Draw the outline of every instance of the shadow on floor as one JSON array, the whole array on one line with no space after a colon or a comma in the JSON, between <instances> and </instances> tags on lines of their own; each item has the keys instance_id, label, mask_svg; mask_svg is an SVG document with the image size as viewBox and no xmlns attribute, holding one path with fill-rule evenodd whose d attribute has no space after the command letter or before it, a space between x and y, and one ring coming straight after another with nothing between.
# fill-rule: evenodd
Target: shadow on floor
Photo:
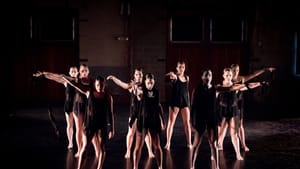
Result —
<instances>
[{"instance_id":1,"label":"shadow on floor","mask_svg":"<svg viewBox=\"0 0 300 169\"><path fill-rule=\"evenodd\" d=\"M24 168L37 169L75 169L77 165L77 160L74 156L75 146L73 150L68 150L65 129L66 126L62 107L57 107L53 108L54 116L56 120L59 133L58 135L49 119L47 107L21 109L11 113L1 130L2 136L1 142L3 147L4 165L12 169ZM250 150L249 152L242 152L245 161L239 161L235 160L235 156L229 135L224 139L224 150L220 152L220 169L298 169L300 165L300 118L292 118L290 119L270 120L258 121L245 119L246 140ZM127 131L128 111L128 105L115 105L116 120L116 133L114 138L107 143L107 155L104 164L103 169L132 169L132 159L124 159L125 149L126 151L125 139ZM164 150L164 157L163 161L164 169L190 169L190 155L189 151L185 146L185 138L180 116L179 115L174 127L171 149L170 151ZM196 169L211 169L210 163L209 146L206 138L204 138L200 150L196 164ZM140 164L140 168L147 169L157 169L155 159L148 159L144 145ZM85 168L94 169L96 166L93 149L89 148L88 156L85 160ZM166 140L164 131L161 136L162 148Z\"/></svg>"}]
</instances>

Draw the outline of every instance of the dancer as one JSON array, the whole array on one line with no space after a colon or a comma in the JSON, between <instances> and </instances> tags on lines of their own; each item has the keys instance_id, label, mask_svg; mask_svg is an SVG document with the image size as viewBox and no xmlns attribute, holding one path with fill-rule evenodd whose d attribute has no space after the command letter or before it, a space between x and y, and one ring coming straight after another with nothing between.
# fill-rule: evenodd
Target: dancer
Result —
<instances>
[{"instance_id":1,"label":"dancer","mask_svg":"<svg viewBox=\"0 0 300 169\"><path fill-rule=\"evenodd\" d=\"M73 105L75 93L75 89L62 79L62 77L65 77L72 81L77 82L78 70L76 66L71 66L69 69L69 73L70 77L68 77L62 74L58 74L49 72L45 72L37 71L39 72L33 74L33 76L38 77L42 76L48 79L55 81L59 83L64 84L65 88L65 94L64 109L66 121L67 125L66 130L68 141L68 149L72 149L73 147L73 130L74 132L73 125ZM50 115L52 115L52 111L50 108L49 111Z\"/></svg>"},{"instance_id":2,"label":"dancer","mask_svg":"<svg viewBox=\"0 0 300 169\"><path fill-rule=\"evenodd\" d=\"M192 148L191 137L190 113L189 82L189 76L185 74L185 70L186 66L185 62L181 61L179 61L176 68L177 72L176 73L172 72L167 73L166 76L167 76L171 79L172 85L172 93L171 100L169 106L169 115L166 133L167 135L167 140L164 148L169 151L171 143L171 139L173 132L174 125L178 114L180 112L182 118L188 148Z\"/></svg>"},{"instance_id":3,"label":"dancer","mask_svg":"<svg viewBox=\"0 0 300 169\"><path fill-rule=\"evenodd\" d=\"M106 80L111 80L117 85L124 89L129 91L131 95L130 106L129 118L129 122L132 121L133 123L133 125L128 125L128 132L126 136L126 149L125 158L130 158L131 153L131 149L134 138L134 137L136 130L136 120L134 117L132 120L133 114L133 109L135 105L135 101L134 98L136 94L137 88L141 86L142 84L143 76L143 72L141 68L136 68L135 70L134 68L133 80L132 80L128 83L122 81L116 77L117 76L111 75L107 76ZM151 145L151 139L150 135L146 135L145 137L145 141L147 146L148 152L149 157L153 158L154 156Z\"/></svg>"},{"instance_id":4,"label":"dancer","mask_svg":"<svg viewBox=\"0 0 300 169\"><path fill-rule=\"evenodd\" d=\"M235 120L237 116L237 101L238 101L237 97L237 93L236 91L227 91L217 92L218 98L218 108L220 112L219 112L221 116L221 120L219 126L219 137L223 130L225 125L229 125L230 127L230 133L231 139L236 155L236 159L239 160L243 160L243 157L241 156L239 144L239 140L237 134L237 127L236 120ZM231 68L224 68L223 73L223 83L219 85L219 87L228 88L230 88L234 86L233 82L232 81L233 74Z\"/></svg>"},{"instance_id":5,"label":"dancer","mask_svg":"<svg viewBox=\"0 0 300 169\"><path fill-rule=\"evenodd\" d=\"M105 90L105 80L102 76L97 76L93 83L94 87L87 91L85 93L88 98L87 107L87 112L84 119L83 128L84 128L82 137L83 143L79 153L78 164L78 169L82 168L82 160L87 151L88 144L92 142L95 149L95 152L98 164L96 169L101 169L103 165L106 154L105 146L107 139L111 139L114 135L115 130L114 129L114 120L113 103L113 99L110 93Z\"/></svg>"},{"instance_id":6,"label":"dancer","mask_svg":"<svg viewBox=\"0 0 300 169\"><path fill-rule=\"evenodd\" d=\"M211 158L211 162L214 163L215 168L218 169L219 167L219 160L217 146L218 129L217 116L216 105L217 107L216 96L216 90L215 86L211 84L212 78L212 70L208 69L203 70L201 78L202 82L196 88L193 92L192 98L191 113L191 119L193 128L195 129L194 132L193 150L192 157L192 169L194 169L200 145L202 141L203 136L206 130L207 134L208 142L210 146Z\"/></svg>"},{"instance_id":7,"label":"dancer","mask_svg":"<svg viewBox=\"0 0 300 169\"><path fill-rule=\"evenodd\" d=\"M73 108L75 125L77 130L76 131L77 151L75 154L75 157L78 157L82 147L82 141L83 125L83 121L85 116L87 103L87 99L86 95L81 92L81 91L77 89L75 93L74 103ZM79 76L78 80L76 84L81 90L86 91L87 91L93 88L93 85L92 80L89 76L89 67L85 64L81 64L79 68Z\"/></svg>"},{"instance_id":8,"label":"dancer","mask_svg":"<svg viewBox=\"0 0 300 169\"><path fill-rule=\"evenodd\" d=\"M237 95L238 97L238 108L237 112L238 118L238 134L242 149L247 152L248 151L250 150L248 146L247 147L245 139L244 120L244 96L243 91L238 91ZM272 72L276 69L273 67L269 67L262 69L258 70L251 74L250 75L242 76L239 74L240 70L240 68L238 64L232 64L231 67L233 73L233 77L232 80L234 84L248 84L248 80L249 81L262 74L266 72ZM222 132L220 135L218 142L218 149L221 150L223 149L223 142L227 131L228 125L225 125L223 129L222 128ZM252 88L254 88L253 84L256 84L256 87L258 87L257 82L251 82Z\"/></svg>"},{"instance_id":9,"label":"dancer","mask_svg":"<svg viewBox=\"0 0 300 169\"><path fill-rule=\"evenodd\" d=\"M151 136L152 145L154 150L157 163L159 169L162 169L163 157L163 153L160 144L160 138L161 130L163 130L165 125L164 124L163 112L162 111L159 99L159 92L155 85L154 75L150 73L146 73L144 77L143 87L137 89L137 91L135 99L137 100L134 109L134 114L137 120L136 142L134 151L133 156L133 169L138 169L138 167L141 155L142 148L144 144L144 138L146 134Z\"/></svg>"}]
</instances>

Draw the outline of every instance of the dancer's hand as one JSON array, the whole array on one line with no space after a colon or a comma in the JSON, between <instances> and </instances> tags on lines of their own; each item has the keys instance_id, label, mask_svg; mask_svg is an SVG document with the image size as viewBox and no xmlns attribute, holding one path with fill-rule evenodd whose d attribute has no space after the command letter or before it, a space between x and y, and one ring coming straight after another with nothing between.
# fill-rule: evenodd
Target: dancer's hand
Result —
<instances>
[{"instance_id":1,"label":"dancer's hand","mask_svg":"<svg viewBox=\"0 0 300 169\"><path fill-rule=\"evenodd\" d=\"M109 139L112 139L113 138L115 133L113 132L115 131L110 131L108 135Z\"/></svg>"},{"instance_id":2,"label":"dancer's hand","mask_svg":"<svg viewBox=\"0 0 300 169\"><path fill-rule=\"evenodd\" d=\"M269 67L265 69L269 71L272 72L276 70L276 68L274 67Z\"/></svg>"},{"instance_id":3,"label":"dancer's hand","mask_svg":"<svg viewBox=\"0 0 300 169\"><path fill-rule=\"evenodd\" d=\"M39 71L33 74L34 77L39 77L43 75L43 72Z\"/></svg>"},{"instance_id":4,"label":"dancer's hand","mask_svg":"<svg viewBox=\"0 0 300 169\"><path fill-rule=\"evenodd\" d=\"M106 77L106 80L111 80L116 77L112 75L110 75Z\"/></svg>"}]
</instances>

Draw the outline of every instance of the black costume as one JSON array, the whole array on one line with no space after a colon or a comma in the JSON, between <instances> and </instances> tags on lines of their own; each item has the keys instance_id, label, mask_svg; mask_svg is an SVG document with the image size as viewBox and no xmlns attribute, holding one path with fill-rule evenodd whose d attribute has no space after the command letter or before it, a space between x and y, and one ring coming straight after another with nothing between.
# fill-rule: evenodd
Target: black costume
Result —
<instances>
[{"instance_id":1,"label":"black costume","mask_svg":"<svg viewBox=\"0 0 300 169\"><path fill-rule=\"evenodd\" d=\"M236 91L224 90L225 91L221 91L218 96L218 106L219 112L221 117L225 117L227 121L228 120L233 117L235 117L237 116L238 104L238 100L237 93Z\"/></svg>"},{"instance_id":2,"label":"black costume","mask_svg":"<svg viewBox=\"0 0 300 169\"><path fill-rule=\"evenodd\" d=\"M208 86L201 84L199 84L195 90L193 94L193 99L191 109L191 116L192 124L196 130L200 133L204 133L205 129L213 129L214 131L214 135L217 136L217 129L218 123L217 119L218 119L216 108L217 107L216 96L216 90L214 86L208 88Z\"/></svg>"},{"instance_id":3,"label":"black costume","mask_svg":"<svg viewBox=\"0 0 300 169\"><path fill-rule=\"evenodd\" d=\"M112 130L111 126L112 124L113 114L111 108L111 101L109 97L110 96L106 90L103 94L102 92L98 92L94 90L95 91L92 91L90 96L88 99L87 110L84 121L84 130L89 140L90 139L95 135L95 133L99 130L101 130L101 136L104 141L108 138L108 131Z\"/></svg>"},{"instance_id":4,"label":"black costume","mask_svg":"<svg viewBox=\"0 0 300 169\"><path fill-rule=\"evenodd\" d=\"M143 89L143 93L141 101L135 100L134 112L135 116L137 119L137 128L139 132L143 132L145 130L149 130L150 133L161 133L161 119L163 124L164 123L163 112L163 110L160 103L159 96L159 92L155 87L151 90L149 90L144 87Z\"/></svg>"},{"instance_id":5,"label":"black costume","mask_svg":"<svg viewBox=\"0 0 300 169\"><path fill-rule=\"evenodd\" d=\"M190 106L189 93L189 88L188 90L189 85L189 81L183 82L180 80L178 76L177 75L177 80L172 80L172 88L171 95L172 93L170 104L171 107L177 107L181 108L188 107Z\"/></svg>"},{"instance_id":6,"label":"black costume","mask_svg":"<svg viewBox=\"0 0 300 169\"><path fill-rule=\"evenodd\" d=\"M64 107L64 111L69 114L71 112L73 112L74 96L75 98L76 89L70 85L68 83L65 88L65 98Z\"/></svg>"},{"instance_id":7,"label":"black costume","mask_svg":"<svg viewBox=\"0 0 300 169\"><path fill-rule=\"evenodd\" d=\"M81 113L85 113L86 111L87 102L87 98L86 95L77 90L76 89L75 95L73 108L73 112L78 116ZM91 90L93 87L93 80L90 78L84 78L82 79L78 79L78 81L75 85L79 87L81 90L86 91Z\"/></svg>"}]
</instances>

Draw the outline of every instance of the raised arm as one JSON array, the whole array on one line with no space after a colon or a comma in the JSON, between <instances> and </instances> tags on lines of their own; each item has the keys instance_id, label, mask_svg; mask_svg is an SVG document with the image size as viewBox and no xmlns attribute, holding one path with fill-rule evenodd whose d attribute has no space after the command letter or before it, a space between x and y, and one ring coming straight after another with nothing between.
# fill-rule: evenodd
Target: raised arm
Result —
<instances>
[{"instance_id":1,"label":"raised arm","mask_svg":"<svg viewBox=\"0 0 300 169\"><path fill-rule=\"evenodd\" d=\"M263 83L266 83L264 82L250 82L252 83L247 83L246 85L247 89L245 90L251 89L258 88L256 87L262 86Z\"/></svg>"},{"instance_id":2,"label":"raised arm","mask_svg":"<svg viewBox=\"0 0 300 169\"><path fill-rule=\"evenodd\" d=\"M70 85L83 94L84 94L88 97L89 97L90 91L83 91L83 89L81 89L81 88L77 86L65 77L63 75L62 79L65 80L63 81L69 84Z\"/></svg>"},{"instance_id":3,"label":"raised arm","mask_svg":"<svg viewBox=\"0 0 300 169\"><path fill-rule=\"evenodd\" d=\"M165 74L167 77L168 75L171 80L176 80L177 78L176 74L175 73L171 71L171 72Z\"/></svg>"},{"instance_id":4,"label":"raised arm","mask_svg":"<svg viewBox=\"0 0 300 169\"><path fill-rule=\"evenodd\" d=\"M215 87L218 95L219 92L230 91L237 91L242 90L240 91L247 90L247 86L244 84L235 84L229 87L225 87L221 85L216 85Z\"/></svg>"},{"instance_id":5,"label":"raised arm","mask_svg":"<svg viewBox=\"0 0 300 169\"><path fill-rule=\"evenodd\" d=\"M129 90L132 86L132 84L130 83L126 83L122 81L113 75L109 75L109 77L108 75L106 79L109 80L111 80L117 85L124 89Z\"/></svg>"},{"instance_id":6,"label":"raised arm","mask_svg":"<svg viewBox=\"0 0 300 169\"><path fill-rule=\"evenodd\" d=\"M258 70L251 74L246 76L243 76L243 82L246 82L260 75L265 72L270 71L268 72L272 72L277 69L273 67L268 67L263 69Z\"/></svg>"},{"instance_id":7,"label":"raised arm","mask_svg":"<svg viewBox=\"0 0 300 169\"><path fill-rule=\"evenodd\" d=\"M38 77L43 76L48 79L63 84L67 83L66 82L65 79L71 79L70 78L72 77L67 77L66 75L54 73L48 72L42 71L44 72L39 71L38 72L33 74L34 77ZM64 79L62 78L66 78Z\"/></svg>"}]
</instances>

